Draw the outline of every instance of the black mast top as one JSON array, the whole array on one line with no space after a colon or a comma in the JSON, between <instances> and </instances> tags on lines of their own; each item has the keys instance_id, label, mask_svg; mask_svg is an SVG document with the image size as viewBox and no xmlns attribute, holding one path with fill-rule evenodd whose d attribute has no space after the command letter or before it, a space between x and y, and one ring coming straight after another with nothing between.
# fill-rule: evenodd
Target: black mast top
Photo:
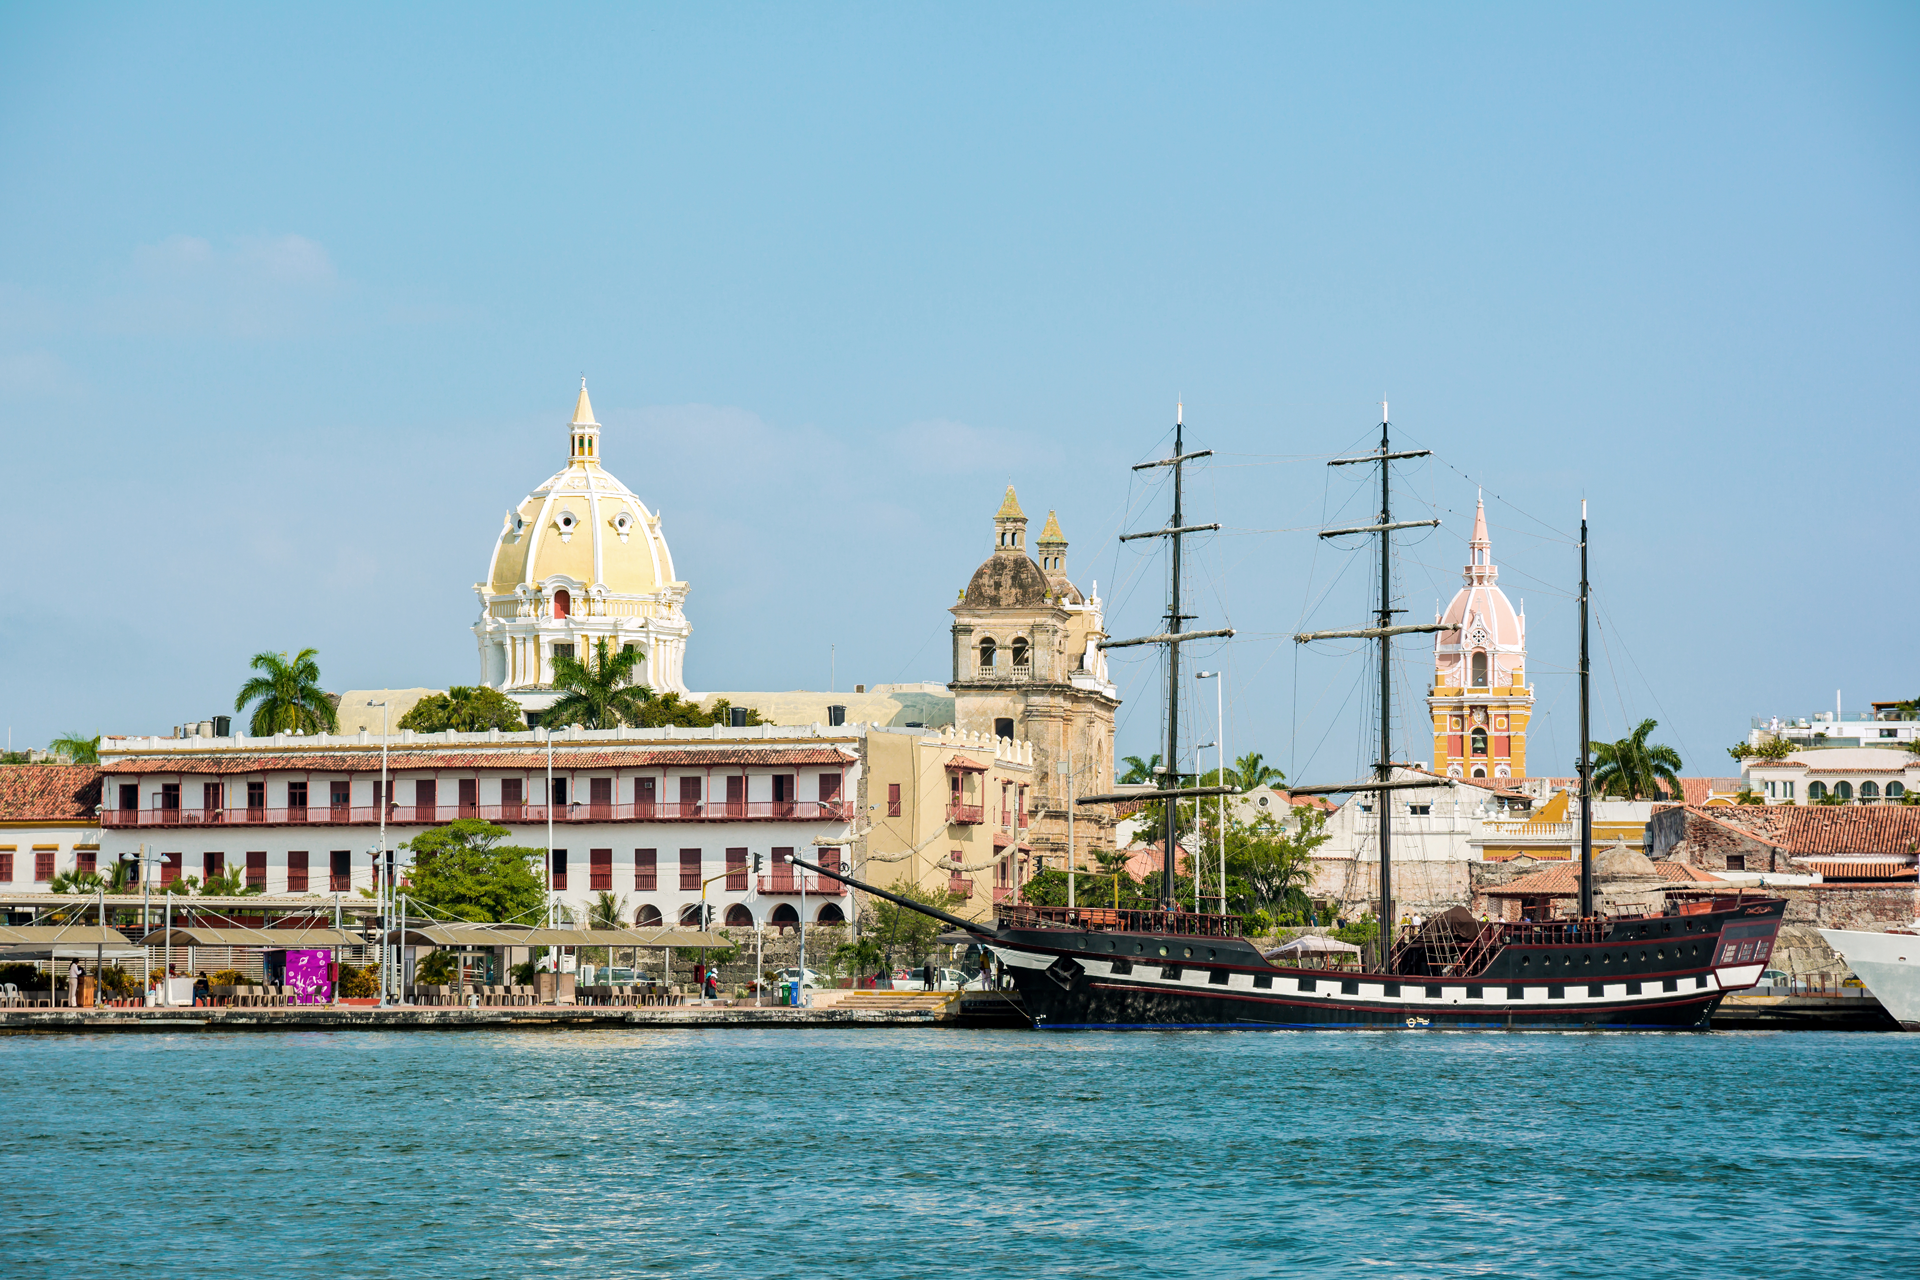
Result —
<instances>
[{"instance_id":1,"label":"black mast top","mask_svg":"<svg viewBox=\"0 0 1920 1280\"><path fill-rule=\"evenodd\" d=\"M1439 520L1393 522L1391 513L1390 464L1394 460L1427 456L1428 450L1393 452L1390 446L1388 416L1383 402L1378 453L1331 461L1330 466L1377 462L1380 468L1380 511L1375 525L1322 531L1322 539L1361 532L1379 535L1379 593L1375 627L1339 631L1296 634L1296 643L1328 638L1375 638L1378 642L1378 757L1374 766L1374 786L1358 783L1347 789L1373 791L1377 805L1380 847L1380 939L1382 968L1391 972L1394 923L1391 854L1391 679L1391 639L1394 635L1443 630L1443 623L1394 626L1392 619L1390 563L1390 533L1396 529L1436 526Z\"/></svg>"},{"instance_id":2,"label":"black mast top","mask_svg":"<svg viewBox=\"0 0 1920 1280\"><path fill-rule=\"evenodd\" d=\"M1169 650L1164 771L1158 780L1164 812L1163 833L1164 842L1160 910L1171 912L1177 909L1174 888L1175 856L1178 816L1177 797L1232 794L1234 787L1186 788L1179 787L1178 690L1181 642L1234 635L1231 629L1185 632L1182 624L1193 616L1182 613L1182 540L1185 534L1219 529L1219 524L1184 526L1182 470L1184 463L1211 455L1211 449L1184 453L1183 408L1177 408L1174 450L1171 458L1135 465L1134 471L1170 465L1174 472L1172 513L1168 525L1161 529L1121 536L1121 542L1150 537L1171 538L1170 589L1166 632L1157 635L1101 643L1102 649L1164 643ZM1077 803L1110 802L1120 796L1090 796L1078 798Z\"/></svg>"},{"instance_id":3,"label":"black mast top","mask_svg":"<svg viewBox=\"0 0 1920 1280\"><path fill-rule=\"evenodd\" d=\"M1583 498L1579 544L1580 558L1579 616L1580 628L1579 668L1580 748L1578 766L1580 793L1580 883L1578 913L1584 919L1594 915L1591 799L1592 795L1590 745L1590 673L1588 639L1588 585L1586 503Z\"/></svg>"}]
</instances>

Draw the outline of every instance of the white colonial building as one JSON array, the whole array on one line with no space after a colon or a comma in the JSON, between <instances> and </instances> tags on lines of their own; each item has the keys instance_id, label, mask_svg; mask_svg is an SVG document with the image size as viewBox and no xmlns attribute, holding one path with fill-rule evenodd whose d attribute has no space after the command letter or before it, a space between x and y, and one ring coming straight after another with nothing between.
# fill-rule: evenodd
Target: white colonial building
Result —
<instances>
[{"instance_id":1,"label":"white colonial building","mask_svg":"<svg viewBox=\"0 0 1920 1280\"><path fill-rule=\"evenodd\" d=\"M682 609L689 585L677 579L658 515L601 465L600 433L583 380L571 424L567 465L507 513L492 553L486 583L475 584L482 611L474 629L479 648L482 684L504 691L534 710L552 701L539 695L551 686L555 653L585 658L599 638L615 647L636 646L645 654L634 679L660 692L687 693L683 672L689 625Z\"/></svg>"}]
</instances>

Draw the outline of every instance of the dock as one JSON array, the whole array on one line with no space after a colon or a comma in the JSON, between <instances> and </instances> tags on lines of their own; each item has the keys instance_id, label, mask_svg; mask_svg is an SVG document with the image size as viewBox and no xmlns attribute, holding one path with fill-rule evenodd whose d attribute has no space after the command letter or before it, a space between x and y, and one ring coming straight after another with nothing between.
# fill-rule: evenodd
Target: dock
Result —
<instances>
[{"instance_id":1,"label":"dock","mask_svg":"<svg viewBox=\"0 0 1920 1280\"><path fill-rule=\"evenodd\" d=\"M1858 988L1772 994L1770 988L1762 987L1727 996L1711 1016L1712 1030L1801 1030L1902 1031L1900 1025L1872 995Z\"/></svg>"}]
</instances>

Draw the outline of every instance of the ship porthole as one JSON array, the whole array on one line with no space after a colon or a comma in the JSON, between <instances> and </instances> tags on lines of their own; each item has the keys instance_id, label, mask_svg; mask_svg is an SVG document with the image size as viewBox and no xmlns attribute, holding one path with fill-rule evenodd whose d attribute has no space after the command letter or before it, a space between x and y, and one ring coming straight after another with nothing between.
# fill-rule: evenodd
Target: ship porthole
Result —
<instances>
[{"instance_id":1,"label":"ship porthole","mask_svg":"<svg viewBox=\"0 0 1920 1280\"><path fill-rule=\"evenodd\" d=\"M1193 952L1192 947L1183 948L1183 958L1192 958Z\"/></svg>"},{"instance_id":2,"label":"ship porthole","mask_svg":"<svg viewBox=\"0 0 1920 1280\"><path fill-rule=\"evenodd\" d=\"M1530 957L1523 956L1521 962L1522 967L1525 967L1530 964Z\"/></svg>"},{"instance_id":3,"label":"ship porthole","mask_svg":"<svg viewBox=\"0 0 1920 1280\"><path fill-rule=\"evenodd\" d=\"M1168 956L1168 949L1164 944L1158 947L1158 954L1163 957Z\"/></svg>"}]
</instances>

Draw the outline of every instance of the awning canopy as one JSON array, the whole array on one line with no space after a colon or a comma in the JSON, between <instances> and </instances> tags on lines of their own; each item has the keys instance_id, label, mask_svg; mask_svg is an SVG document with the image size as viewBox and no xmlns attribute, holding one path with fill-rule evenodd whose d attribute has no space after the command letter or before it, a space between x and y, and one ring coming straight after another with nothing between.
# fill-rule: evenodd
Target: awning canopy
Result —
<instances>
[{"instance_id":1,"label":"awning canopy","mask_svg":"<svg viewBox=\"0 0 1920 1280\"><path fill-rule=\"evenodd\" d=\"M502 924L438 923L409 927L404 933L396 928L388 932L388 941L406 945L427 945L444 948L483 948L515 946L592 947L725 947L733 944L731 939L713 932L674 928L640 929L615 928L555 929Z\"/></svg>"},{"instance_id":2,"label":"awning canopy","mask_svg":"<svg viewBox=\"0 0 1920 1280\"><path fill-rule=\"evenodd\" d=\"M0 926L0 947L9 958L79 958L97 955L142 955L142 948L116 930L93 924L38 926Z\"/></svg>"},{"instance_id":3,"label":"awning canopy","mask_svg":"<svg viewBox=\"0 0 1920 1280\"><path fill-rule=\"evenodd\" d=\"M1361 950L1359 946L1331 938L1314 935L1308 935L1290 941L1263 953L1266 959L1305 955L1340 954L1359 955Z\"/></svg>"},{"instance_id":4,"label":"awning canopy","mask_svg":"<svg viewBox=\"0 0 1920 1280\"><path fill-rule=\"evenodd\" d=\"M358 945L365 941L360 935L327 927L307 929L254 928L230 926L175 926L170 929L164 926L155 929L140 939L140 945L154 947L170 945L175 947L194 946L257 947L267 949L313 949Z\"/></svg>"}]
</instances>

